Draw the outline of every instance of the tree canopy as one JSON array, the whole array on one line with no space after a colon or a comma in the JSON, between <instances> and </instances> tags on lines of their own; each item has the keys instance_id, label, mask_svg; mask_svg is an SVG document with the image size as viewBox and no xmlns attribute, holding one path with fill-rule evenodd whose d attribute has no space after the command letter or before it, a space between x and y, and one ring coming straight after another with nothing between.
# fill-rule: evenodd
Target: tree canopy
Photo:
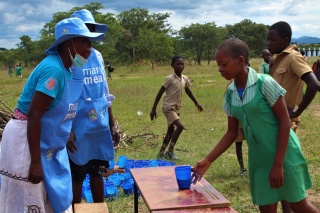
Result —
<instances>
[{"instance_id":1,"label":"tree canopy","mask_svg":"<svg viewBox=\"0 0 320 213\"><path fill-rule=\"evenodd\" d=\"M193 24L181 28L180 30L174 31L168 21L170 13L151 13L145 8L135 8L124 11L116 15L111 13L104 14L99 11L104 8L100 2L92 2L80 7L75 7L67 12L58 12L53 14L50 22L46 23L40 33L41 36L39 40L32 41L28 35L21 36L16 49L6 50L0 47L0 59L3 66L13 66L18 63L24 63L24 66L35 65L45 57L44 50L49 47L54 40L54 32L55 24L61 20L69 17L74 12L81 9L87 9L91 11L97 23L106 23L108 26L106 37L103 41L93 43L93 47L97 48L102 54L105 60L113 61L112 63L124 64L139 63L143 61L147 61L151 63L153 68L155 64L169 61L174 54L182 56L186 58L192 57L199 66L205 59L209 65L210 60L214 59L214 52L218 45L226 39L232 37L236 37L245 41L251 49L251 57L260 56L261 50L266 48L266 34L268 29L267 25L255 23L247 19L233 25L227 25L223 27L219 27L213 22L202 24Z\"/></svg>"}]
</instances>

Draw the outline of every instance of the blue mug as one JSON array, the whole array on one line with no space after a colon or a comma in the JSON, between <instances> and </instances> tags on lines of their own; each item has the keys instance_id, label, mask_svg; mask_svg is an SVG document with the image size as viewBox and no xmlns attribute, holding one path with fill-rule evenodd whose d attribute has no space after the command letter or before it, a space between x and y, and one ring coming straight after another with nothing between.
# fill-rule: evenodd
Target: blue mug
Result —
<instances>
[{"instance_id":1,"label":"blue mug","mask_svg":"<svg viewBox=\"0 0 320 213\"><path fill-rule=\"evenodd\" d=\"M109 186L109 188L108 186L106 190L107 192L107 196L109 201L112 201L118 199L120 196L120 191L116 188L118 187L113 186Z\"/></svg>"},{"instance_id":2,"label":"blue mug","mask_svg":"<svg viewBox=\"0 0 320 213\"><path fill-rule=\"evenodd\" d=\"M124 194L128 195L133 194L133 185L134 183L130 181L125 181L127 182L124 182L121 184Z\"/></svg>"},{"instance_id":3,"label":"blue mug","mask_svg":"<svg viewBox=\"0 0 320 213\"><path fill-rule=\"evenodd\" d=\"M195 183L198 177L197 173L195 173L193 181L191 178L192 174L191 173L191 166L187 165L182 165L184 166L176 166L175 169L175 173L176 179L179 189L189 189L191 185L191 183Z\"/></svg>"},{"instance_id":4,"label":"blue mug","mask_svg":"<svg viewBox=\"0 0 320 213\"><path fill-rule=\"evenodd\" d=\"M107 192L107 188L111 186L114 186L114 183L111 181L107 181L105 182L104 183L104 197L107 198L108 197Z\"/></svg>"},{"instance_id":5,"label":"blue mug","mask_svg":"<svg viewBox=\"0 0 320 213\"><path fill-rule=\"evenodd\" d=\"M118 156L118 165L120 169L125 169L126 167L127 162L128 158L127 156Z\"/></svg>"},{"instance_id":6,"label":"blue mug","mask_svg":"<svg viewBox=\"0 0 320 213\"><path fill-rule=\"evenodd\" d=\"M114 175L110 175L108 178L108 181L110 181L114 183L114 186L119 187L121 183L120 176L118 175L112 174Z\"/></svg>"}]
</instances>

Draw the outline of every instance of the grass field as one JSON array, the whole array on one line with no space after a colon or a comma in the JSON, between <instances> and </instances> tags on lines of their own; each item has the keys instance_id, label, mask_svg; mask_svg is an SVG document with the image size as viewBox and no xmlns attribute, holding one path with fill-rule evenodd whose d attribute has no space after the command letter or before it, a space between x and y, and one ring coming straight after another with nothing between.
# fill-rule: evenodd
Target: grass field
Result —
<instances>
[{"instance_id":1,"label":"grass field","mask_svg":"<svg viewBox=\"0 0 320 213\"><path fill-rule=\"evenodd\" d=\"M113 112L119 123L121 132L132 139L126 141L127 147L122 142L115 155L125 155L133 159L155 159L162 142L163 137L166 131L166 121L161 111L161 101L157 107L158 117L155 121L151 121L149 115L155 97L162 83L165 76L170 75L173 69L169 66L159 66L152 70L150 66L117 67L112 74L113 79L108 81L111 93L116 96L113 106ZM221 77L213 60L209 66L205 61L201 66L185 66L184 74L193 80L191 90L198 101L204 108L204 112L199 112L187 95L183 94L183 105L181 113L181 120L187 129L181 135L176 146L176 154L183 159L175 161L176 164L188 164L193 165L210 151L225 132L227 118L222 109L223 93L227 81ZM240 212L258 212L258 208L252 204L249 189L249 177L240 176L234 146L233 146L212 164L205 177L220 193L230 200L233 208ZM318 94L315 99L302 116L301 128L298 135L302 146L303 152L308 162L313 181L313 186L308 192L308 199L320 209L320 158L319 154L320 146L320 134L319 130L320 122L320 99ZM21 80L14 77L10 79L6 70L0 71L0 99L13 109L30 70L23 69L24 78ZM122 196L117 200L112 202L106 201L110 212L118 213L133 212L133 196ZM262 59L250 59L251 67L257 70ZM140 197L139 212L149 212ZM247 145L243 144L245 162L247 165ZM310 64L317 59L309 57ZM138 116L137 111L142 111L143 116Z\"/></svg>"}]
</instances>

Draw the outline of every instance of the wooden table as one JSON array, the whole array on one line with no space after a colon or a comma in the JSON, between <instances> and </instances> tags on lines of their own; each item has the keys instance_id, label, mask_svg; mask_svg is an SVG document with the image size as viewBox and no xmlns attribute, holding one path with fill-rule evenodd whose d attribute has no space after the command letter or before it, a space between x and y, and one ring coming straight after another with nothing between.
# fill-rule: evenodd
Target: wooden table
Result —
<instances>
[{"instance_id":1,"label":"wooden table","mask_svg":"<svg viewBox=\"0 0 320 213\"><path fill-rule=\"evenodd\" d=\"M77 203L75 204L74 205L74 213L107 213L109 212L107 207L106 203Z\"/></svg>"},{"instance_id":2,"label":"wooden table","mask_svg":"<svg viewBox=\"0 0 320 213\"><path fill-rule=\"evenodd\" d=\"M150 212L160 213L165 212L202 212L202 210L212 210L217 209L217 212L228 212L232 213L237 212L230 207L230 202L224 197L212 186L203 178L194 185L192 184L190 189L183 190L179 190L176 180L174 170L175 166L166 166L162 167L136 168L130 169L130 171L135 182L134 189L134 212L138 213L138 188L139 188L141 195L145 202Z\"/></svg>"}]
</instances>

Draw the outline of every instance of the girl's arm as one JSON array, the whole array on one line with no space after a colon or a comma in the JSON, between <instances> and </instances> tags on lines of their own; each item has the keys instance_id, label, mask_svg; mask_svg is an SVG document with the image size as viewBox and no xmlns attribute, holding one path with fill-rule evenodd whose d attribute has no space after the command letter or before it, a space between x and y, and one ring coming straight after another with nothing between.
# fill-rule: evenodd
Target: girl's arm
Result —
<instances>
[{"instance_id":1,"label":"girl's arm","mask_svg":"<svg viewBox=\"0 0 320 213\"><path fill-rule=\"evenodd\" d=\"M236 118L230 117L228 115L228 130L220 140L216 146L201 160L197 162L197 163L193 168L192 170L198 174L198 181L200 181L206 171L214 160L215 160L231 146L237 137L238 134L239 122Z\"/></svg>"},{"instance_id":2,"label":"girl's arm","mask_svg":"<svg viewBox=\"0 0 320 213\"><path fill-rule=\"evenodd\" d=\"M278 139L277 147L275 156L273 166L270 172L269 179L270 187L273 188L280 188L283 184L284 180L283 169L283 164L286 151L288 143L290 131L290 120L286 105L283 97L281 96L280 96L272 108L275 115L279 122Z\"/></svg>"},{"instance_id":3,"label":"girl's arm","mask_svg":"<svg viewBox=\"0 0 320 213\"><path fill-rule=\"evenodd\" d=\"M31 159L29 170L28 180L35 184L39 183L43 178L43 172L41 162L40 144L41 126L41 119L43 115L49 107L53 99L53 98L41 92L36 91L33 96L30 105L27 115L28 118L27 123L27 137L30 151Z\"/></svg>"},{"instance_id":4,"label":"girl's arm","mask_svg":"<svg viewBox=\"0 0 320 213\"><path fill-rule=\"evenodd\" d=\"M194 103L197 107L199 112L203 111L203 107L199 104L193 95L190 89L188 88L190 87L186 87L185 90L186 93Z\"/></svg>"},{"instance_id":5,"label":"girl's arm","mask_svg":"<svg viewBox=\"0 0 320 213\"><path fill-rule=\"evenodd\" d=\"M163 87L162 85L161 88L159 90L154 102L152 109L150 113L150 117L151 119L152 120L157 117L156 109L159 101L160 101L161 98L163 93L164 93L165 89L164 85Z\"/></svg>"}]
</instances>

